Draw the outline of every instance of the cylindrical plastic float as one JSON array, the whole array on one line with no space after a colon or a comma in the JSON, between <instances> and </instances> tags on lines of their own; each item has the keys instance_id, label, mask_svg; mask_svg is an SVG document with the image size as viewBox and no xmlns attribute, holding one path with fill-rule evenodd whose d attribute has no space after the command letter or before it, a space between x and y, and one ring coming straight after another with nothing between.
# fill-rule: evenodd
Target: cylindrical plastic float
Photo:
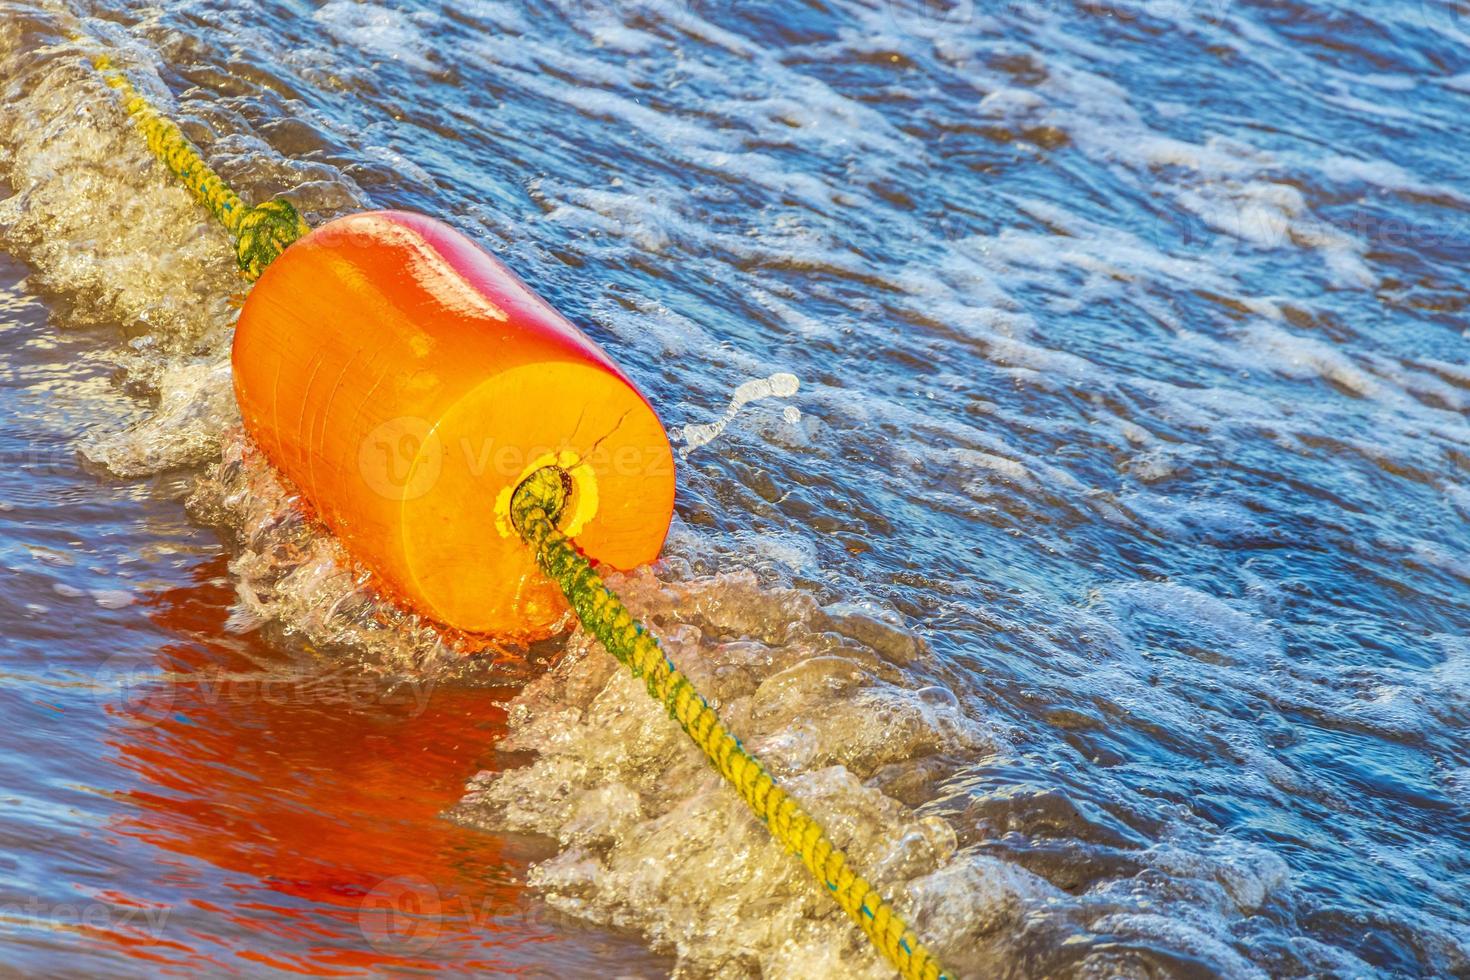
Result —
<instances>
[{"instance_id":1,"label":"cylindrical plastic float","mask_svg":"<svg viewBox=\"0 0 1470 980\"><path fill-rule=\"evenodd\" d=\"M440 221L404 212L371 212L334 220L297 241L270 265L250 293L239 321L233 349L235 389L245 426L260 447L360 561L407 605L454 629L527 639L546 635L562 620L566 604L509 521L510 494L529 474L548 464L562 468L571 492L559 524L592 558L615 568L628 569L657 558L671 519L675 485L672 455L664 429L647 401L598 346L477 245Z\"/></svg>"}]
</instances>

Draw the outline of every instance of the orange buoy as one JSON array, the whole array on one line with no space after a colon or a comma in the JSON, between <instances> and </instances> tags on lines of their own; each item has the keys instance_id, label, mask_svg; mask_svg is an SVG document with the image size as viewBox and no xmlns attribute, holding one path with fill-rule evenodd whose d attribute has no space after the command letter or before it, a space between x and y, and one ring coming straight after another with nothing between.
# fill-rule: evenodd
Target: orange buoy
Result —
<instances>
[{"instance_id":1,"label":"orange buoy","mask_svg":"<svg viewBox=\"0 0 1470 980\"><path fill-rule=\"evenodd\" d=\"M594 559L618 569L630 568L656 559L671 521L674 492L673 458L663 427L647 401L600 347L529 289L510 270L457 231L434 219L404 212L370 212L337 219L301 238L271 264L248 295L233 346L235 391L247 431L353 553L411 607L452 628L526 639L547 635L562 620L566 603L509 522L510 495L523 479L544 466L560 466L571 492L558 524Z\"/></svg>"}]
</instances>

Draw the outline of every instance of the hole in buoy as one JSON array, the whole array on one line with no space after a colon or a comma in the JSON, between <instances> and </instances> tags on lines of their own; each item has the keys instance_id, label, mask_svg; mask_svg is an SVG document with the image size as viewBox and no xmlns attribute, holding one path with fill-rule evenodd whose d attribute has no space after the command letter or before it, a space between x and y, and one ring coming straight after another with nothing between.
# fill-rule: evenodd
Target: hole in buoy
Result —
<instances>
[{"instance_id":1,"label":"hole in buoy","mask_svg":"<svg viewBox=\"0 0 1470 980\"><path fill-rule=\"evenodd\" d=\"M520 515L528 508L538 506L545 510L553 526L562 529L562 519L569 510L568 505L575 487L571 474L559 465L547 465L536 470L522 480L512 492L510 512L511 520L517 531L524 537L524 530L520 522Z\"/></svg>"}]
</instances>

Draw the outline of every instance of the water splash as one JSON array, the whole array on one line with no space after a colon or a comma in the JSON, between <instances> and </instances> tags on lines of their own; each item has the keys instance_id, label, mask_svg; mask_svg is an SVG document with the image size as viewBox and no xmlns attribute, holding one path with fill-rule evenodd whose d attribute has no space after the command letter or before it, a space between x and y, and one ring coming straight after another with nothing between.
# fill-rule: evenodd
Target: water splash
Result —
<instances>
[{"instance_id":1,"label":"water splash","mask_svg":"<svg viewBox=\"0 0 1470 980\"><path fill-rule=\"evenodd\" d=\"M709 444L719 437L745 406L759 400L771 398L789 398L796 394L800 386L800 381L794 374L782 372L764 378L750 380L737 387L725 412L720 418L710 423L684 425L679 434L685 444L680 451L682 457ZM798 423L801 417L800 410L795 406L786 406L781 416L789 425Z\"/></svg>"}]
</instances>

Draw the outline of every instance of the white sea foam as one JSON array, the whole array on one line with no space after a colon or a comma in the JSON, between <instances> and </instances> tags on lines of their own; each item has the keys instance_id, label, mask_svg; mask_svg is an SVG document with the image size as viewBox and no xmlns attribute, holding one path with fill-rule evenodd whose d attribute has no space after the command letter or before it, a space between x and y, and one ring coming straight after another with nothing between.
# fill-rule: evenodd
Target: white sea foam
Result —
<instances>
[{"instance_id":1,"label":"white sea foam","mask_svg":"<svg viewBox=\"0 0 1470 980\"><path fill-rule=\"evenodd\" d=\"M433 16L427 12L412 13L400 9L368 3L355 3L344 0L332 0L315 11L314 19L340 41L423 71L432 71L437 67L429 55L431 48L429 39Z\"/></svg>"},{"instance_id":2,"label":"white sea foam","mask_svg":"<svg viewBox=\"0 0 1470 980\"><path fill-rule=\"evenodd\" d=\"M721 417L710 423L684 426L681 433L685 446L681 452L686 453L708 445L719 437L745 406L762 399L793 397L799 389L801 383L795 375L785 372L779 372L766 378L754 379L742 383L734 390L730 403Z\"/></svg>"}]
</instances>

